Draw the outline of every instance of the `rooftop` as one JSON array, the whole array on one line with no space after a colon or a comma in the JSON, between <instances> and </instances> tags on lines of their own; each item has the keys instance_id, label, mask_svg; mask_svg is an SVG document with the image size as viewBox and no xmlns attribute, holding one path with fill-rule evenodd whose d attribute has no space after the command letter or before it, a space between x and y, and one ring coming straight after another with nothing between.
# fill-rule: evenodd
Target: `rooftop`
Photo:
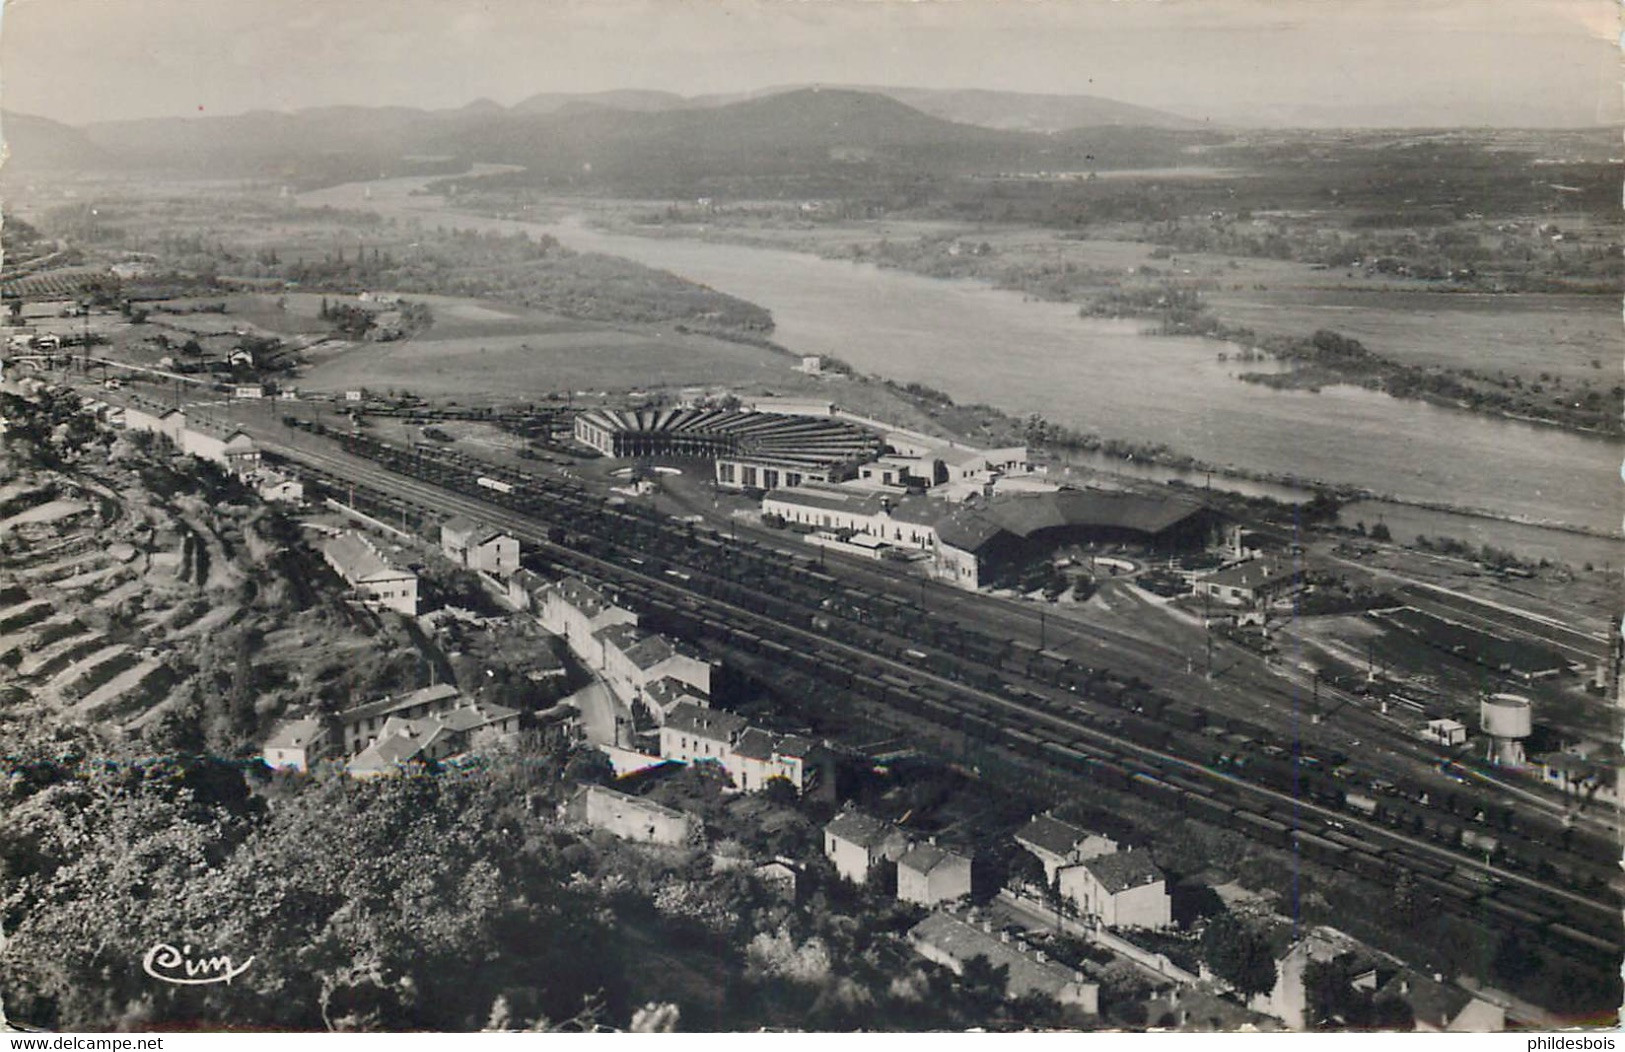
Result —
<instances>
[{"instance_id":1,"label":"rooftop","mask_svg":"<svg viewBox=\"0 0 1625 1052\"><path fill-rule=\"evenodd\" d=\"M1164 876L1153 860L1149 852L1142 849L1136 849L1099 856L1081 863L1100 883L1111 894L1132 888L1164 881Z\"/></svg>"},{"instance_id":2,"label":"rooftop","mask_svg":"<svg viewBox=\"0 0 1625 1052\"><path fill-rule=\"evenodd\" d=\"M1015 839L1020 843L1041 849L1051 854L1062 856L1070 855L1077 846L1091 835L1088 831L1057 819L1048 814L1035 815L1028 824L1015 834Z\"/></svg>"},{"instance_id":3,"label":"rooftop","mask_svg":"<svg viewBox=\"0 0 1625 1052\"><path fill-rule=\"evenodd\" d=\"M311 716L300 719L288 721L279 724L265 743L265 749L282 749L303 747L326 736L326 725L319 717Z\"/></svg>"},{"instance_id":4,"label":"rooftop","mask_svg":"<svg viewBox=\"0 0 1625 1052\"><path fill-rule=\"evenodd\" d=\"M1058 963L1039 960L1016 944L1003 942L1000 938L948 913L936 911L909 931L909 939L918 945L931 945L954 960L962 963L981 955L995 968L1007 968L1007 994L1013 998L1036 992L1056 999L1069 984L1084 982L1081 975Z\"/></svg>"},{"instance_id":5,"label":"rooftop","mask_svg":"<svg viewBox=\"0 0 1625 1052\"><path fill-rule=\"evenodd\" d=\"M705 707L686 701L678 704L666 718L664 728L717 741L729 741L747 729L748 723L744 718L728 711Z\"/></svg>"},{"instance_id":6,"label":"rooftop","mask_svg":"<svg viewBox=\"0 0 1625 1052\"><path fill-rule=\"evenodd\" d=\"M961 863L969 864L969 859L965 856L934 844L925 843L914 846L899 859L898 866L926 876L945 864Z\"/></svg>"},{"instance_id":7,"label":"rooftop","mask_svg":"<svg viewBox=\"0 0 1625 1052\"><path fill-rule=\"evenodd\" d=\"M358 533L348 531L324 541L322 548L324 555L342 577L351 582L367 581L382 577L414 576L410 570L394 567L383 554Z\"/></svg>"},{"instance_id":8,"label":"rooftop","mask_svg":"<svg viewBox=\"0 0 1625 1052\"><path fill-rule=\"evenodd\" d=\"M571 577L562 579L549 588L563 600L589 620L606 610L614 608L614 604L596 590L578 578Z\"/></svg>"},{"instance_id":9,"label":"rooftop","mask_svg":"<svg viewBox=\"0 0 1625 1052\"><path fill-rule=\"evenodd\" d=\"M666 709L685 699L701 702L705 701L704 693L694 686L670 676L663 676L644 687L647 698L661 708Z\"/></svg>"},{"instance_id":10,"label":"rooftop","mask_svg":"<svg viewBox=\"0 0 1625 1052\"><path fill-rule=\"evenodd\" d=\"M511 719L520 715L517 710L493 704L484 704L469 702L434 716L428 717L449 731L462 732Z\"/></svg>"},{"instance_id":11,"label":"rooftop","mask_svg":"<svg viewBox=\"0 0 1625 1052\"><path fill-rule=\"evenodd\" d=\"M770 760L775 750L774 736L761 728L748 727L742 733L734 747L735 754L749 759L761 761Z\"/></svg>"},{"instance_id":12,"label":"rooftop","mask_svg":"<svg viewBox=\"0 0 1625 1052\"><path fill-rule=\"evenodd\" d=\"M837 815L825 828L826 833L848 842L867 848L880 844L893 835L901 833L892 824L854 810Z\"/></svg>"},{"instance_id":13,"label":"rooftop","mask_svg":"<svg viewBox=\"0 0 1625 1052\"><path fill-rule=\"evenodd\" d=\"M648 670L678 653L671 642L657 634L647 634L633 645L623 651L628 661L641 670Z\"/></svg>"},{"instance_id":14,"label":"rooftop","mask_svg":"<svg viewBox=\"0 0 1625 1052\"><path fill-rule=\"evenodd\" d=\"M1225 568L1199 579L1201 583L1225 587L1255 588L1268 581L1290 581L1294 575L1301 573L1301 569L1282 564L1270 559L1254 559Z\"/></svg>"},{"instance_id":15,"label":"rooftop","mask_svg":"<svg viewBox=\"0 0 1625 1052\"><path fill-rule=\"evenodd\" d=\"M338 718L343 722L348 723L410 709L420 705L436 703L458 697L461 693L457 687L451 684L436 684L396 697L388 696L340 712Z\"/></svg>"},{"instance_id":16,"label":"rooftop","mask_svg":"<svg viewBox=\"0 0 1625 1052\"><path fill-rule=\"evenodd\" d=\"M1427 976L1411 970L1405 970L1394 976L1379 992L1379 996L1393 996L1401 998L1409 1004L1417 1021L1427 1024L1439 1030L1445 1030L1475 999L1474 995L1454 985L1438 982Z\"/></svg>"}]
</instances>

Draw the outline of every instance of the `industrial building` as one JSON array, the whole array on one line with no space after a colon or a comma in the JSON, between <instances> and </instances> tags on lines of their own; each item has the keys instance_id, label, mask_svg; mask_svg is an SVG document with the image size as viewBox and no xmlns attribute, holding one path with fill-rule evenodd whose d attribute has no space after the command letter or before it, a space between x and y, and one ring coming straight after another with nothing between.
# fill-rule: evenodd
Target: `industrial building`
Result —
<instances>
[{"instance_id":1,"label":"industrial building","mask_svg":"<svg viewBox=\"0 0 1625 1052\"><path fill-rule=\"evenodd\" d=\"M609 458L663 457L712 459L717 485L730 489L772 489L798 486L808 482L834 482L853 477L859 464L873 459L882 446L878 434L846 422L818 416L705 408L675 408L632 410L593 409L576 416L574 438Z\"/></svg>"},{"instance_id":2,"label":"industrial building","mask_svg":"<svg viewBox=\"0 0 1625 1052\"><path fill-rule=\"evenodd\" d=\"M1256 558L1232 565L1198 579L1195 583L1195 594L1229 605L1257 608L1267 605L1292 593L1302 587L1303 577L1300 569L1269 558Z\"/></svg>"},{"instance_id":3,"label":"industrial building","mask_svg":"<svg viewBox=\"0 0 1625 1052\"><path fill-rule=\"evenodd\" d=\"M761 510L791 523L830 533L846 532L869 537L894 547L928 553L935 577L973 591L1003 570L1040 557L1069 544L1131 542L1164 552L1205 547L1219 522L1215 513L1201 505L1174 499L1113 492L1073 490L998 498L975 505L948 506L923 496L865 492L845 487L807 485L766 493Z\"/></svg>"}]
</instances>

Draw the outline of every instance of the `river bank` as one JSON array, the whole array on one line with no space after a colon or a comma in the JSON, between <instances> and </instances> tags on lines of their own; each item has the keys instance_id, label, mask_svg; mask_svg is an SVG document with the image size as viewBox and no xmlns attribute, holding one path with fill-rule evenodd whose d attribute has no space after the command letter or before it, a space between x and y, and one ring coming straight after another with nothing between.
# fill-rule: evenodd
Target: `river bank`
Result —
<instances>
[{"instance_id":1,"label":"river bank","mask_svg":"<svg viewBox=\"0 0 1625 1052\"><path fill-rule=\"evenodd\" d=\"M849 362L854 370L940 391L962 406L999 406L1001 415L965 432L971 442L1035 416L1080 433L1110 436L1135 459L1121 462L1143 468L1138 448L1163 446L1167 470L1284 481L1293 486L1329 488L1348 496L1375 495L1405 506L1446 506L1512 522L1538 523L1602 538L1619 526L1616 474L1621 444L1396 400L1375 392L1340 387L1317 393L1261 389L1237 377L1256 366L1219 362L1206 338L1147 336L1139 322L1079 319L1075 305L1040 302L972 280L929 279L867 263L835 262L800 253L687 240L604 233L579 216L553 214L540 222L463 214L436 197L409 193L420 183L395 181L396 186L342 187L307 196L307 203L349 205L483 230L551 235L586 250L629 256L769 309L776 323L772 342L798 355L819 354Z\"/></svg>"},{"instance_id":2,"label":"river bank","mask_svg":"<svg viewBox=\"0 0 1625 1052\"><path fill-rule=\"evenodd\" d=\"M1055 235L1051 232L909 220L865 225L779 219L773 229L724 214L675 212L673 221L657 221L671 209L592 202L588 223L608 233L805 253L941 279L972 280L1048 302L1074 304L1089 317L1149 319L1166 335L1198 336L1261 350L1293 369L1245 374L1243 380L1280 389L1311 390L1343 383L1447 409L1607 436L1625 433L1621 412L1625 390L1606 381L1599 362L1616 358L1611 336L1571 322L1556 342L1573 347L1593 369L1531 366L1525 354L1516 366L1485 369L1479 357L1486 341L1505 343L1483 355L1497 366L1508 365L1519 347L1550 349L1554 335L1544 309L1549 296L1507 293L1488 297L1474 286L1340 270L1286 261L1196 253L1172 254L1165 245L1134 240L1131 230L1113 228L1104 236ZM1358 314L1398 314L1412 319L1408 328L1356 318L1356 335L1342 337L1361 348L1357 356L1328 355L1314 345L1322 324L1339 326L1362 297L1368 302ZM1499 331L1477 331L1466 341L1448 325L1461 317L1454 304L1417 311L1417 301L1480 301L1499 300L1491 310ZM1269 300L1276 316L1237 306L1244 296ZM1455 341L1474 352L1453 357L1437 349ZM1569 296L1592 313L1595 297ZM1518 318L1517 304L1530 303L1532 318ZM1375 352L1360 343L1387 336Z\"/></svg>"}]
</instances>

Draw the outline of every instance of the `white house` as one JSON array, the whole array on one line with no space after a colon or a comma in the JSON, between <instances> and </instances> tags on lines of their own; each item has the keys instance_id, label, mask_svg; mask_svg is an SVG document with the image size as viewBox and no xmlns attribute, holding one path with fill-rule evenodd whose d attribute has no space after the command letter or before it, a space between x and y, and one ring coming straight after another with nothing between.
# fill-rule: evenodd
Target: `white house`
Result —
<instances>
[{"instance_id":1,"label":"white house","mask_svg":"<svg viewBox=\"0 0 1625 1052\"><path fill-rule=\"evenodd\" d=\"M1054 818L1050 813L1033 816L1031 821L1014 835L1015 842L1036 856L1044 866L1046 883L1053 884L1060 869L1089 859L1117 852L1118 846L1115 841L1101 834L1095 833Z\"/></svg>"},{"instance_id":2,"label":"white house","mask_svg":"<svg viewBox=\"0 0 1625 1052\"><path fill-rule=\"evenodd\" d=\"M284 721L278 724L263 746L262 757L266 765L274 769L289 769L302 772L329 755L333 742L328 724L319 717L311 716L300 719Z\"/></svg>"},{"instance_id":3,"label":"white house","mask_svg":"<svg viewBox=\"0 0 1625 1052\"><path fill-rule=\"evenodd\" d=\"M352 589L364 606L394 610L415 617L418 610L418 577L412 570L396 567L363 536L352 531L328 539L320 548L324 559Z\"/></svg>"},{"instance_id":4,"label":"white house","mask_svg":"<svg viewBox=\"0 0 1625 1052\"><path fill-rule=\"evenodd\" d=\"M570 648L583 663L593 670L602 670L604 662L603 646L596 634L603 628L616 624L637 624L637 615L613 604L599 592L577 578L566 578L534 595L539 601L536 615L545 629L565 639Z\"/></svg>"},{"instance_id":5,"label":"white house","mask_svg":"<svg viewBox=\"0 0 1625 1052\"><path fill-rule=\"evenodd\" d=\"M915 845L898 859L897 897L901 900L930 906L968 896L971 891L971 861L969 857L931 843Z\"/></svg>"},{"instance_id":6,"label":"white house","mask_svg":"<svg viewBox=\"0 0 1625 1052\"><path fill-rule=\"evenodd\" d=\"M457 516L442 524L440 537L442 549L446 555L461 566L505 578L519 569L519 541L510 534L462 516Z\"/></svg>"},{"instance_id":7,"label":"white house","mask_svg":"<svg viewBox=\"0 0 1625 1052\"><path fill-rule=\"evenodd\" d=\"M1103 927L1161 929L1171 925L1171 902L1164 877L1147 851L1138 849L1097 856L1059 870L1060 894L1076 903L1082 914L1097 919Z\"/></svg>"},{"instance_id":8,"label":"white house","mask_svg":"<svg viewBox=\"0 0 1625 1052\"><path fill-rule=\"evenodd\" d=\"M892 824L854 810L848 810L837 816L824 829L825 853L843 878L855 884L866 884L875 867L883 861L896 861L908 849L908 838Z\"/></svg>"}]
</instances>

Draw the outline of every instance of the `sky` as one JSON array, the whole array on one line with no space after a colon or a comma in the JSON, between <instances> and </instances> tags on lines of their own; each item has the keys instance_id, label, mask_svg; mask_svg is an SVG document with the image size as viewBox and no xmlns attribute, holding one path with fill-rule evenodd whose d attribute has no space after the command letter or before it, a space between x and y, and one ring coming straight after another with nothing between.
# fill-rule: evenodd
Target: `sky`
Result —
<instances>
[{"instance_id":1,"label":"sky","mask_svg":"<svg viewBox=\"0 0 1625 1052\"><path fill-rule=\"evenodd\" d=\"M341 104L455 108L483 96L508 106L534 93L640 88L691 94L744 91L783 84L871 84L1096 95L1230 125L1462 126L1583 126L1621 122L1619 11L1613 0L6 0L0 14L0 106L73 124L140 117L214 115Z\"/></svg>"}]
</instances>

